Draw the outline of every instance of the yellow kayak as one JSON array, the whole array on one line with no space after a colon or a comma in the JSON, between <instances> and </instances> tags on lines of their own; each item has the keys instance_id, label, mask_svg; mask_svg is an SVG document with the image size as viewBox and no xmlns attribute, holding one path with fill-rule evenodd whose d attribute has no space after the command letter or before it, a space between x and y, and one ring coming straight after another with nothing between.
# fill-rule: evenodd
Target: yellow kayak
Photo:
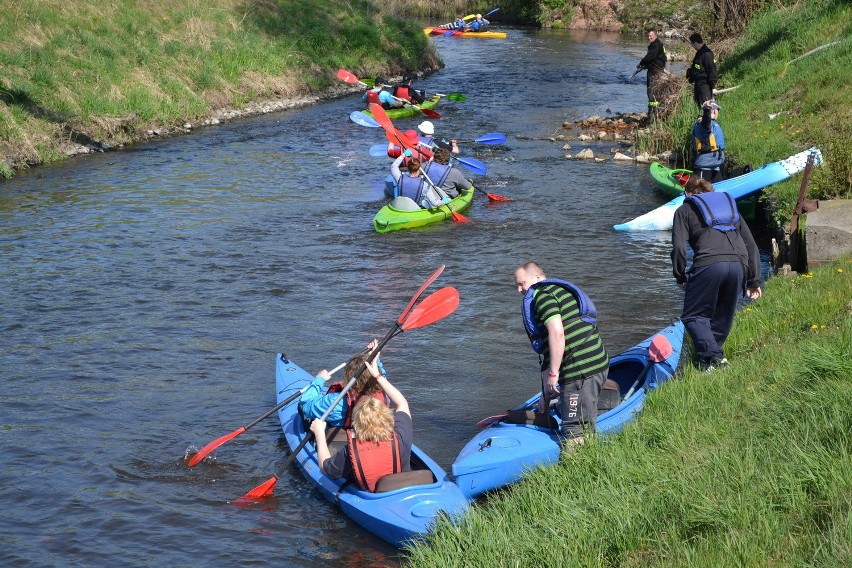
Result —
<instances>
[{"instance_id":1,"label":"yellow kayak","mask_svg":"<svg viewBox=\"0 0 852 568\"><path fill-rule=\"evenodd\" d=\"M429 27L423 28L425 35L445 35L449 37L475 38L486 39L504 39L507 37L507 33L490 31L476 32L470 31L466 32L437 27Z\"/></svg>"}]
</instances>

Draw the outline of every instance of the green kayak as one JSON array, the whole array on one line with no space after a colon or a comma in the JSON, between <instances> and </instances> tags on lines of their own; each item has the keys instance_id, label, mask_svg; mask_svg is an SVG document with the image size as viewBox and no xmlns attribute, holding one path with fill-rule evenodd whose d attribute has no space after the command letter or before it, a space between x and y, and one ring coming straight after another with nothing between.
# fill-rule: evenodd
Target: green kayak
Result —
<instances>
[{"instance_id":1,"label":"green kayak","mask_svg":"<svg viewBox=\"0 0 852 568\"><path fill-rule=\"evenodd\" d=\"M386 109L386 113L390 119L395 119L411 117L421 114L419 108L433 110L438 104L441 97L437 95L425 100L422 104L421 104L416 107L412 105L396 108ZM373 114L367 109L362 112L373 118Z\"/></svg>"},{"instance_id":2,"label":"green kayak","mask_svg":"<svg viewBox=\"0 0 852 568\"><path fill-rule=\"evenodd\" d=\"M429 209L420 209L413 200L402 198L397 198L387 205L381 208L374 218L373 223L376 232L383 233L399 230L420 227L446 220L452 217L452 211L461 212L467 209L471 204L475 192L472 187L469 191L464 191L447 205ZM408 208L404 202L408 202Z\"/></svg>"},{"instance_id":3,"label":"green kayak","mask_svg":"<svg viewBox=\"0 0 852 568\"><path fill-rule=\"evenodd\" d=\"M683 186L688 178L692 171L687 169L670 169L657 162L653 162L650 167L650 173L658 188L667 196L673 198L682 195L683 191Z\"/></svg>"}]
</instances>

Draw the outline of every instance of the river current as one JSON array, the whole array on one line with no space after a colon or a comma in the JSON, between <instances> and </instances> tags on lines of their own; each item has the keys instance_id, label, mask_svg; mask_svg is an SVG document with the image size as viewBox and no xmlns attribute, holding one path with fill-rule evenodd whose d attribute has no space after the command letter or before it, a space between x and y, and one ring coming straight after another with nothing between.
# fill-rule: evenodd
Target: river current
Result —
<instances>
[{"instance_id":1,"label":"river current","mask_svg":"<svg viewBox=\"0 0 852 568\"><path fill-rule=\"evenodd\" d=\"M274 356L281 351L310 371L334 367L388 331L420 283L442 263L447 268L431 290L452 284L461 292L460 308L445 320L403 334L387 345L382 358L392 379L411 401L416 443L447 469L480 420L525 400L538 386L537 362L523 332L512 270L520 263L536 259L550 275L578 282L595 300L606 347L614 355L663 327L679 314L682 294L671 277L668 233L619 234L610 227L667 201L655 191L645 166L565 160L561 143L541 139L559 133L561 122L611 112L640 112L646 104L643 80L625 81L645 51L645 40L608 34L510 29L507 40L434 39L447 67L415 84L432 92L464 92L468 102L442 101L436 134L468 140L496 130L509 137L505 146L462 144L462 155L486 162L487 176L473 176L476 185L513 201L489 205L481 193L466 214L471 224L447 223L421 230L376 235L370 221L382 203L382 185L390 160L369 156L368 147L385 140L383 130L357 126L346 117L362 107L357 96L200 130L192 134L34 169L0 185L0 366L3 383L0 486L4 511L0 564L22 566L274 566L395 565L397 551L358 527L318 495L294 467L279 481L273 498L257 506L237 507L232 501L276 472L287 454L275 417L263 421L194 469L185 466L185 453L248 423L275 405ZM401 129L414 128L420 119L397 120Z\"/></svg>"}]
</instances>

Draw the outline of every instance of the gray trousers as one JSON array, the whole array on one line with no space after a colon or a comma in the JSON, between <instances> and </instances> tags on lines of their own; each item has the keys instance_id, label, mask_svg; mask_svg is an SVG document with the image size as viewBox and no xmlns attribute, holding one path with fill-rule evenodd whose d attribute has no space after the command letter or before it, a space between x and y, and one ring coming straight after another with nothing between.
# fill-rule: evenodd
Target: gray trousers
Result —
<instances>
[{"instance_id":1,"label":"gray trousers","mask_svg":"<svg viewBox=\"0 0 852 568\"><path fill-rule=\"evenodd\" d=\"M584 430L593 434L598 410L598 401L600 392L608 374L607 370L583 379L560 384L559 412L562 418L561 429L562 435L572 437L581 436Z\"/></svg>"}]
</instances>

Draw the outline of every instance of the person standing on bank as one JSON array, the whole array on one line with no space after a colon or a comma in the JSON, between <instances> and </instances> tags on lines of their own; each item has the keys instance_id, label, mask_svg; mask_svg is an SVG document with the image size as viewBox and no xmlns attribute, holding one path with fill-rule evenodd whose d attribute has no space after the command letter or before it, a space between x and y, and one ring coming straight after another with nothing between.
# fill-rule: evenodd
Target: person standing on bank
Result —
<instances>
[{"instance_id":1,"label":"person standing on bank","mask_svg":"<svg viewBox=\"0 0 852 568\"><path fill-rule=\"evenodd\" d=\"M667 58L666 50L661 40L658 38L657 31L652 29L647 31L647 36L649 43L646 54L637 66L637 70L647 69L646 85L646 89L648 100L648 116L651 117L658 115L660 104L659 100L661 91L660 84L664 75Z\"/></svg>"},{"instance_id":2,"label":"person standing on bank","mask_svg":"<svg viewBox=\"0 0 852 568\"><path fill-rule=\"evenodd\" d=\"M723 345L731 329L739 297L744 292L751 301L761 298L759 253L751 232L739 214L734 200L729 194L713 191L712 183L700 178L690 178L685 187L685 201L674 213L671 256L674 278L685 291L682 320L692 340L697 357L697 368L707 371L729 364L723 353ZM692 267L687 271L687 243L693 250Z\"/></svg>"},{"instance_id":3,"label":"person standing on bank","mask_svg":"<svg viewBox=\"0 0 852 568\"><path fill-rule=\"evenodd\" d=\"M703 42L702 35L693 32L689 40L696 53L691 64L687 69L686 74L688 82L694 84L694 98L699 107L703 107L704 102L713 98L718 80L717 68L714 54Z\"/></svg>"},{"instance_id":4,"label":"person standing on bank","mask_svg":"<svg viewBox=\"0 0 852 568\"><path fill-rule=\"evenodd\" d=\"M704 102L702 108L703 112L701 117L692 126L693 149L695 156L693 167L693 173L699 177L706 179L713 183L723 180L722 170L726 159L725 154L725 139L723 131L717 120L721 107L712 99Z\"/></svg>"},{"instance_id":5,"label":"person standing on bank","mask_svg":"<svg viewBox=\"0 0 852 568\"><path fill-rule=\"evenodd\" d=\"M542 393L539 411L546 412L551 398L559 396L559 409L562 420L561 431L572 443L582 443L584 432L594 433L600 390L608 375L609 359L596 326L596 311L590 298L576 285L560 279L548 279L539 265L534 262L527 262L514 270L517 290L524 295L522 306L523 321L533 349L540 356Z\"/></svg>"}]
</instances>

